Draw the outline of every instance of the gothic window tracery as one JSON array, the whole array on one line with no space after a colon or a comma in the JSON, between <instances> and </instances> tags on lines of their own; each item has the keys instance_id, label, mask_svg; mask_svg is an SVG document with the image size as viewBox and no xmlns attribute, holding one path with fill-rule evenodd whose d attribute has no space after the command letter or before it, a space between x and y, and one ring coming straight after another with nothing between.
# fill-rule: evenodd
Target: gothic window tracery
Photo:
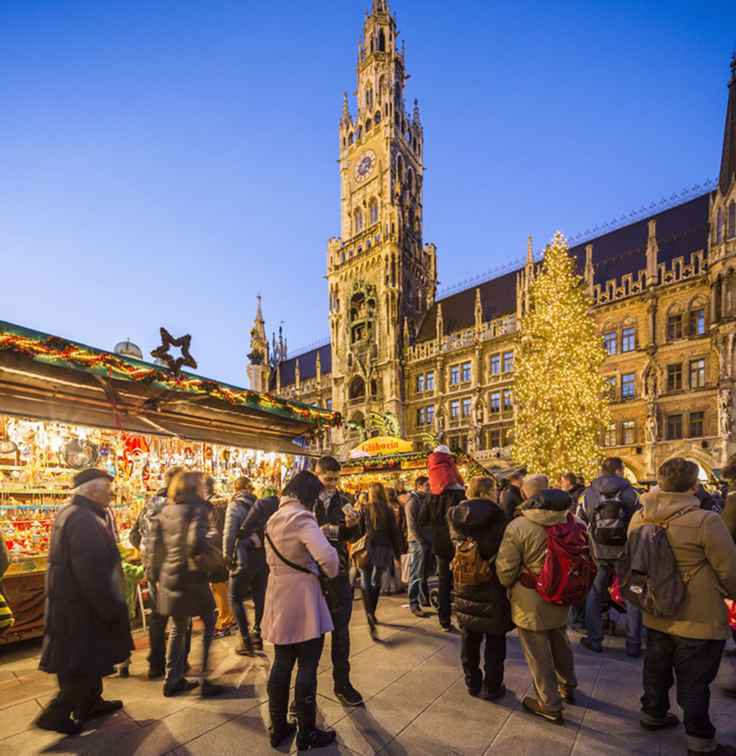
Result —
<instances>
[{"instance_id":1,"label":"gothic window tracery","mask_svg":"<svg viewBox=\"0 0 736 756\"><path fill-rule=\"evenodd\" d=\"M366 394L366 389L364 380L359 376L355 376L349 384L349 400L357 400L364 399Z\"/></svg>"},{"instance_id":2,"label":"gothic window tracery","mask_svg":"<svg viewBox=\"0 0 736 756\"><path fill-rule=\"evenodd\" d=\"M371 198L369 205L369 210L370 226L378 222L378 203L376 198Z\"/></svg>"},{"instance_id":3,"label":"gothic window tracery","mask_svg":"<svg viewBox=\"0 0 736 756\"><path fill-rule=\"evenodd\" d=\"M372 341L374 330L375 312L376 304L371 287L357 289L351 299L349 316L350 338L351 344L358 344Z\"/></svg>"}]
</instances>

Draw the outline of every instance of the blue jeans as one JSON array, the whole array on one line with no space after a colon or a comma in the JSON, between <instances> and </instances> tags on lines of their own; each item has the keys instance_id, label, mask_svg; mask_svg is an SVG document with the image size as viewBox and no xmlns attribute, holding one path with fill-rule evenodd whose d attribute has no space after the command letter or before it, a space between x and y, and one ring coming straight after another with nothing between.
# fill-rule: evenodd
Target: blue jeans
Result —
<instances>
[{"instance_id":1,"label":"blue jeans","mask_svg":"<svg viewBox=\"0 0 736 756\"><path fill-rule=\"evenodd\" d=\"M361 585L366 613L371 615L375 614L379 598L383 576L387 569L373 566L370 563L365 569L361 569Z\"/></svg>"},{"instance_id":2,"label":"blue jeans","mask_svg":"<svg viewBox=\"0 0 736 756\"><path fill-rule=\"evenodd\" d=\"M349 629L353 606L353 588L347 575L341 574L329 581L327 600L334 626L332 634L331 656L333 668L333 677L335 688L340 689L349 684L350 666L349 662L350 650L350 636Z\"/></svg>"},{"instance_id":3,"label":"blue jeans","mask_svg":"<svg viewBox=\"0 0 736 756\"><path fill-rule=\"evenodd\" d=\"M168 646L167 650L165 686L172 686L185 678L185 669L188 653L188 641L191 637L192 617L170 617ZM214 610L201 618L204 625L202 668L203 676L207 678L209 649L214 635L216 620L216 614Z\"/></svg>"},{"instance_id":4,"label":"blue jeans","mask_svg":"<svg viewBox=\"0 0 736 756\"><path fill-rule=\"evenodd\" d=\"M585 624L588 637L592 643L601 645L603 641L602 607L603 599L612 583L614 575L614 566L610 563L599 563L595 579L586 599L585 612ZM642 625L641 609L626 601L626 651L637 652L641 649Z\"/></svg>"},{"instance_id":5,"label":"blue jeans","mask_svg":"<svg viewBox=\"0 0 736 756\"><path fill-rule=\"evenodd\" d=\"M245 608L243 603L249 589L252 594L255 610L254 632L259 635L263 616L268 575L268 569L266 564L264 549L249 550L247 569L231 575L229 579L229 598L242 639L249 635L249 625Z\"/></svg>"},{"instance_id":6,"label":"blue jeans","mask_svg":"<svg viewBox=\"0 0 736 756\"><path fill-rule=\"evenodd\" d=\"M408 594L409 602L412 609L417 608L428 603L428 589L426 577L426 564L428 556L428 548L423 544L417 541L413 541L408 544L409 548L409 576Z\"/></svg>"},{"instance_id":7,"label":"blue jeans","mask_svg":"<svg viewBox=\"0 0 736 756\"><path fill-rule=\"evenodd\" d=\"M711 752L716 743L716 730L709 716L710 686L718 672L725 644L724 640L701 640L670 635L649 628L643 671L644 694L641 699L643 713L657 719L664 718L669 711L669 692L676 680L677 686L677 701L683 710L685 731L688 737L688 747L697 751Z\"/></svg>"}]
</instances>

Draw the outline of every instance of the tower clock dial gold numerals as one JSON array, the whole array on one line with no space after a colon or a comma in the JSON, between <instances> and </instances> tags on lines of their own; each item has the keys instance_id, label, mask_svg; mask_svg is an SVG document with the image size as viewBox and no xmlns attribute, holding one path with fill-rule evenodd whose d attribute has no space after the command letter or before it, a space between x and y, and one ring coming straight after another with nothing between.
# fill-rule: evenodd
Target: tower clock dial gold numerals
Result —
<instances>
[{"instance_id":1,"label":"tower clock dial gold numerals","mask_svg":"<svg viewBox=\"0 0 736 756\"><path fill-rule=\"evenodd\" d=\"M376 159L375 153L372 151L367 151L359 156L355 165L355 177L358 182L364 181L371 173L375 165Z\"/></svg>"}]
</instances>

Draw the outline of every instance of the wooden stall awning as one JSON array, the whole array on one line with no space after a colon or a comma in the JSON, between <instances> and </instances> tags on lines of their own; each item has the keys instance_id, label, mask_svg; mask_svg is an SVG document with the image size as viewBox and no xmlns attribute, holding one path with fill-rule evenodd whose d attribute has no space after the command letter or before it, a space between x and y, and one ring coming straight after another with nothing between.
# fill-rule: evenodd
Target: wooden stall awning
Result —
<instances>
[{"instance_id":1,"label":"wooden stall awning","mask_svg":"<svg viewBox=\"0 0 736 756\"><path fill-rule=\"evenodd\" d=\"M0 413L133 432L175 437L233 446L299 454L309 453L293 440L339 422L339 415L326 410L239 388L184 372L177 375L158 365L96 349L0 321Z\"/></svg>"}]
</instances>

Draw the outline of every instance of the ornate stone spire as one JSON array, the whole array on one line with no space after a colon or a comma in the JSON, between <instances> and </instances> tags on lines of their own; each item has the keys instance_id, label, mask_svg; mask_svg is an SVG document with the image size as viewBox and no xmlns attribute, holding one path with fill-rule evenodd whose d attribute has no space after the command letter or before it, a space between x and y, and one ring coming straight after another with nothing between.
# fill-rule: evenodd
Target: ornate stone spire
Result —
<instances>
[{"instance_id":1,"label":"ornate stone spire","mask_svg":"<svg viewBox=\"0 0 736 756\"><path fill-rule=\"evenodd\" d=\"M262 312L262 298L258 294L256 313L250 333L250 351L248 355L249 364L247 370L250 388L258 392L267 391L270 374L269 355L269 345L265 329L265 324Z\"/></svg>"},{"instance_id":2,"label":"ornate stone spire","mask_svg":"<svg viewBox=\"0 0 736 756\"><path fill-rule=\"evenodd\" d=\"M585 248L586 258L585 257L584 280L588 295L592 300L593 292L595 271L593 263L593 244L587 244Z\"/></svg>"},{"instance_id":3,"label":"ornate stone spire","mask_svg":"<svg viewBox=\"0 0 736 756\"><path fill-rule=\"evenodd\" d=\"M441 341L444 335L444 326L442 304L441 302L437 304L436 317L436 337L438 341Z\"/></svg>"},{"instance_id":4,"label":"ornate stone spire","mask_svg":"<svg viewBox=\"0 0 736 756\"><path fill-rule=\"evenodd\" d=\"M257 307L253 325L250 332L250 352L248 356L250 363L258 365L263 364L268 362L269 350L269 345L265 330L265 324L262 312L262 299L260 295L257 296Z\"/></svg>"},{"instance_id":5,"label":"ornate stone spire","mask_svg":"<svg viewBox=\"0 0 736 756\"><path fill-rule=\"evenodd\" d=\"M534 263L533 242L533 238L531 234L528 237L527 252L526 267L533 267Z\"/></svg>"},{"instance_id":6,"label":"ornate stone spire","mask_svg":"<svg viewBox=\"0 0 736 756\"><path fill-rule=\"evenodd\" d=\"M475 329L478 331L481 329L483 320L483 313L480 288L478 287L475 291L474 318Z\"/></svg>"},{"instance_id":7,"label":"ornate stone spire","mask_svg":"<svg viewBox=\"0 0 736 756\"><path fill-rule=\"evenodd\" d=\"M734 53L730 64L731 76L728 86L729 90L729 96L726 115L719 184L721 194L725 195L731 187L732 181L736 180L736 53Z\"/></svg>"},{"instance_id":8,"label":"ornate stone spire","mask_svg":"<svg viewBox=\"0 0 736 756\"><path fill-rule=\"evenodd\" d=\"M648 236L646 250L647 274L647 286L655 285L657 281L658 261L658 256L659 248L656 233L656 219L653 218L648 221Z\"/></svg>"}]
</instances>

